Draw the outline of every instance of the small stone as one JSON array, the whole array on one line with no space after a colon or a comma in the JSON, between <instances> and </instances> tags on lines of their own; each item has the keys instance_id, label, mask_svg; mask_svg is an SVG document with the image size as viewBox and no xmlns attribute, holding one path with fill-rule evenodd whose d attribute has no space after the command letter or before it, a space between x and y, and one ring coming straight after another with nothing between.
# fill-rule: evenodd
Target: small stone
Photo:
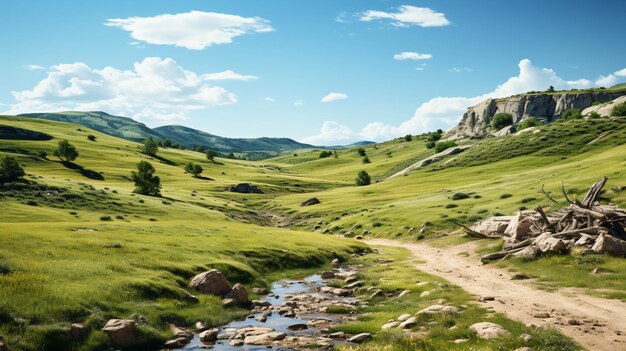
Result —
<instances>
[{"instance_id":1,"label":"small stone","mask_svg":"<svg viewBox=\"0 0 626 351\"><path fill-rule=\"evenodd\" d=\"M361 343L370 339L371 339L372 335L369 333L361 333L351 337L346 341L356 343Z\"/></svg>"},{"instance_id":2,"label":"small stone","mask_svg":"<svg viewBox=\"0 0 626 351\"><path fill-rule=\"evenodd\" d=\"M261 288L257 287L252 289L253 293L260 295L265 295L269 293L268 289L264 288Z\"/></svg>"},{"instance_id":3,"label":"small stone","mask_svg":"<svg viewBox=\"0 0 626 351\"><path fill-rule=\"evenodd\" d=\"M533 314L533 317L538 318L550 318L550 314L546 312L541 312Z\"/></svg>"},{"instance_id":4,"label":"small stone","mask_svg":"<svg viewBox=\"0 0 626 351\"><path fill-rule=\"evenodd\" d=\"M240 339L232 339L231 341L230 339L229 345L232 346L237 347L242 346L244 345L244 341Z\"/></svg>"},{"instance_id":5,"label":"small stone","mask_svg":"<svg viewBox=\"0 0 626 351\"><path fill-rule=\"evenodd\" d=\"M69 335L70 339L75 340L81 339L81 338L87 334L89 330L84 324L80 323L73 323L70 328ZM2 341L2 339L0 336L0 341ZM1 351L1 347L0 350Z\"/></svg>"},{"instance_id":6,"label":"small stone","mask_svg":"<svg viewBox=\"0 0 626 351\"><path fill-rule=\"evenodd\" d=\"M460 344L465 343L469 341L469 339L458 339L454 340L455 345L456 344Z\"/></svg>"},{"instance_id":7,"label":"small stone","mask_svg":"<svg viewBox=\"0 0 626 351\"><path fill-rule=\"evenodd\" d=\"M166 341L163 346L166 349L174 349L184 347L189 341L188 339L184 338L180 337L182 338L177 338Z\"/></svg>"},{"instance_id":8,"label":"small stone","mask_svg":"<svg viewBox=\"0 0 626 351\"><path fill-rule=\"evenodd\" d=\"M335 273L331 271L324 271L326 272L322 272L320 275L322 279L331 279L335 278Z\"/></svg>"},{"instance_id":9,"label":"small stone","mask_svg":"<svg viewBox=\"0 0 626 351\"><path fill-rule=\"evenodd\" d=\"M532 339L532 336L529 334L523 334L521 335L520 336L520 337L523 341L527 343L528 342Z\"/></svg>"},{"instance_id":10,"label":"small stone","mask_svg":"<svg viewBox=\"0 0 626 351\"><path fill-rule=\"evenodd\" d=\"M308 327L306 323L298 323L297 324L289 325L287 329L295 331L308 329Z\"/></svg>"},{"instance_id":11,"label":"small stone","mask_svg":"<svg viewBox=\"0 0 626 351\"><path fill-rule=\"evenodd\" d=\"M410 290L405 290L401 292L398 297L401 298L406 296L412 293L411 292Z\"/></svg>"},{"instance_id":12,"label":"small stone","mask_svg":"<svg viewBox=\"0 0 626 351\"><path fill-rule=\"evenodd\" d=\"M400 315L397 319L398 321L402 322L412 317L412 315L408 314L404 314Z\"/></svg>"},{"instance_id":13,"label":"small stone","mask_svg":"<svg viewBox=\"0 0 626 351\"><path fill-rule=\"evenodd\" d=\"M194 324L194 328L199 331L201 332L207 329L208 327L202 321L198 321Z\"/></svg>"},{"instance_id":14,"label":"small stone","mask_svg":"<svg viewBox=\"0 0 626 351\"><path fill-rule=\"evenodd\" d=\"M420 297L426 297L430 295L431 293L431 291L423 291L420 295Z\"/></svg>"},{"instance_id":15,"label":"small stone","mask_svg":"<svg viewBox=\"0 0 626 351\"><path fill-rule=\"evenodd\" d=\"M479 299L480 302L494 301L495 299L495 297L493 296L484 296Z\"/></svg>"},{"instance_id":16,"label":"small stone","mask_svg":"<svg viewBox=\"0 0 626 351\"><path fill-rule=\"evenodd\" d=\"M381 290L377 290L372 294L371 293L370 298L385 297L385 295L383 291Z\"/></svg>"},{"instance_id":17,"label":"small stone","mask_svg":"<svg viewBox=\"0 0 626 351\"><path fill-rule=\"evenodd\" d=\"M400 322L396 321L392 321L385 324L380 328L383 329L383 330L395 328L400 325Z\"/></svg>"},{"instance_id":18,"label":"small stone","mask_svg":"<svg viewBox=\"0 0 626 351\"><path fill-rule=\"evenodd\" d=\"M522 348L518 348L513 351L533 351L535 350L529 347L520 347Z\"/></svg>"},{"instance_id":19,"label":"small stone","mask_svg":"<svg viewBox=\"0 0 626 351\"><path fill-rule=\"evenodd\" d=\"M227 298L222 300L222 303L224 307L231 307L236 305L237 304L235 299L229 298Z\"/></svg>"},{"instance_id":20,"label":"small stone","mask_svg":"<svg viewBox=\"0 0 626 351\"><path fill-rule=\"evenodd\" d=\"M328 335L329 338L337 339L341 339L345 338L346 334L343 332L336 332Z\"/></svg>"},{"instance_id":21,"label":"small stone","mask_svg":"<svg viewBox=\"0 0 626 351\"><path fill-rule=\"evenodd\" d=\"M567 324L570 325L581 325L583 324L580 320L574 319L568 319Z\"/></svg>"},{"instance_id":22,"label":"small stone","mask_svg":"<svg viewBox=\"0 0 626 351\"><path fill-rule=\"evenodd\" d=\"M608 273L608 271L606 269L599 267L595 268L589 273L594 274L601 274Z\"/></svg>"},{"instance_id":23,"label":"small stone","mask_svg":"<svg viewBox=\"0 0 626 351\"><path fill-rule=\"evenodd\" d=\"M199 339L203 342L215 342L218 338L219 329L215 328L213 329L205 330L198 335Z\"/></svg>"},{"instance_id":24,"label":"small stone","mask_svg":"<svg viewBox=\"0 0 626 351\"><path fill-rule=\"evenodd\" d=\"M498 338L505 335L510 334L503 327L497 324L488 322L479 322L481 323L476 323L470 326L469 329L477 334L477 336L483 339L489 339Z\"/></svg>"},{"instance_id":25,"label":"small stone","mask_svg":"<svg viewBox=\"0 0 626 351\"><path fill-rule=\"evenodd\" d=\"M411 317L400 324L398 327L402 329L409 329L417 325L417 318L415 317Z\"/></svg>"},{"instance_id":26,"label":"small stone","mask_svg":"<svg viewBox=\"0 0 626 351\"><path fill-rule=\"evenodd\" d=\"M336 258L332 260L331 263L334 266L339 266L341 263L339 259L337 258Z\"/></svg>"}]
</instances>

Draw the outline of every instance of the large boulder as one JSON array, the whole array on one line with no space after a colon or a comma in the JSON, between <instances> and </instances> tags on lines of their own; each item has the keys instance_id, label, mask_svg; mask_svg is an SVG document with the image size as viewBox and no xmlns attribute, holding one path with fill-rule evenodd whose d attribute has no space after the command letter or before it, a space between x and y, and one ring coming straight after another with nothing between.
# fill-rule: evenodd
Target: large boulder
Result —
<instances>
[{"instance_id":1,"label":"large boulder","mask_svg":"<svg viewBox=\"0 0 626 351\"><path fill-rule=\"evenodd\" d=\"M536 247L532 246L528 246L523 249L513 254L513 256L518 257L525 259L530 260L537 258L540 254L540 252Z\"/></svg>"},{"instance_id":2,"label":"large boulder","mask_svg":"<svg viewBox=\"0 0 626 351\"><path fill-rule=\"evenodd\" d=\"M626 257L626 241L607 235L606 236L604 233L599 235L596 241L591 250L597 253L608 254L613 256L622 257Z\"/></svg>"},{"instance_id":3,"label":"large boulder","mask_svg":"<svg viewBox=\"0 0 626 351\"><path fill-rule=\"evenodd\" d=\"M478 323L475 323L468 328L475 333L476 333L479 338L486 339L491 339L498 338L505 335L510 334L503 327L497 324L488 322L482 322Z\"/></svg>"},{"instance_id":4,"label":"large boulder","mask_svg":"<svg viewBox=\"0 0 626 351\"><path fill-rule=\"evenodd\" d=\"M313 197L301 203L301 206L307 206L319 204L321 203L319 199L314 197Z\"/></svg>"},{"instance_id":5,"label":"large boulder","mask_svg":"<svg viewBox=\"0 0 626 351\"><path fill-rule=\"evenodd\" d=\"M544 233L537 237L534 241L534 246L543 254L564 254L569 252L570 248L563 240L551 237L549 233Z\"/></svg>"},{"instance_id":6,"label":"large boulder","mask_svg":"<svg viewBox=\"0 0 626 351\"><path fill-rule=\"evenodd\" d=\"M279 332L271 332L263 334L246 336L243 343L250 345L264 345L269 346L275 341L284 339L286 336L286 334Z\"/></svg>"},{"instance_id":7,"label":"large boulder","mask_svg":"<svg viewBox=\"0 0 626 351\"><path fill-rule=\"evenodd\" d=\"M513 217L509 216L494 216L478 223L474 225L471 229L477 232L487 235L503 235Z\"/></svg>"},{"instance_id":8,"label":"large boulder","mask_svg":"<svg viewBox=\"0 0 626 351\"><path fill-rule=\"evenodd\" d=\"M262 190L256 186L252 185L248 183L240 183L238 184L230 187L229 190L230 192L245 193L250 193L263 194Z\"/></svg>"},{"instance_id":9,"label":"large boulder","mask_svg":"<svg viewBox=\"0 0 626 351\"><path fill-rule=\"evenodd\" d=\"M361 333L351 337L346 341L356 343L361 343L370 339L371 339L372 335L369 333Z\"/></svg>"},{"instance_id":10,"label":"large boulder","mask_svg":"<svg viewBox=\"0 0 626 351\"><path fill-rule=\"evenodd\" d=\"M504 232L505 242L505 246L507 246L507 243L513 243L521 241L525 239L529 233L532 223L522 212L520 212L511 219L509 223Z\"/></svg>"},{"instance_id":11,"label":"large boulder","mask_svg":"<svg viewBox=\"0 0 626 351\"><path fill-rule=\"evenodd\" d=\"M237 303L241 305L246 305L250 303L248 296L248 294L246 288L242 285L238 283L237 283L224 297L228 299L233 299Z\"/></svg>"},{"instance_id":12,"label":"large boulder","mask_svg":"<svg viewBox=\"0 0 626 351\"><path fill-rule=\"evenodd\" d=\"M210 294L218 296L222 296L228 293L233 289L231 285L222 273L214 269L198 274L190 280L189 286L203 293Z\"/></svg>"},{"instance_id":13,"label":"large boulder","mask_svg":"<svg viewBox=\"0 0 626 351\"><path fill-rule=\"evenodd\" d=\"M110 339L114 346L125 347L132 346L138 343L139 339L136 332L136 325L135 321L131 320L114 319L110 319L103 328L102 330L109 335Z\"/></svg>"}]
</instances>

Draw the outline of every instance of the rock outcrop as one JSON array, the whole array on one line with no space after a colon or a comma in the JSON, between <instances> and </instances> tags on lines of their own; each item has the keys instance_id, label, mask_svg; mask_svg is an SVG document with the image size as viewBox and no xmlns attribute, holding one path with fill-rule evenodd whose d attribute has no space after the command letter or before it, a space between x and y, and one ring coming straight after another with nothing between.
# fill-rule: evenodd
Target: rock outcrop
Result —
<instances>
[{"instance_id":1,"label":"rock outcrop","mask_svg":"<svg viewBox=\"0 0 626 351\"><path fill-rule=\"evenodd\" d=\"M585 114L594 110L602 113L609 111L600 107L593 109L588 109L592 104L607 103L626 95L626 90L616 91L607 91L597 90L589 92L536 93L515 95L511 97L498 99L489 99L469 108L458 125L447 133L447 137L452 138L479 137L486 135L486 130L496 113L508 113L512 115L513 122L517 123L526 117L547 118L551 120L559 116L568 109L586 109Z\"/></svg>"},{"instance_id":2,"label":"rock outcrop","mask_svg":"<svg viewBox=\"0 0 626 351\"><path fill-rule=\"evenodd\" d=\"M190 280L189 286L196 289L202 293L215 295L222 296L228 293L232 290L232 286L222 273L214 269L198 274Z\"/></svg>"},{"instance_id":3,"label":"rock outcrop","mask_svg":"<svg viewBox=\"0 0 626 351\"><path fill-rule=\"evenodd\" d=\"M114 319L110 319L107 323L102 330L109 335L110 339L114 346L124 347L128 347L137 344L139 340L136 331L136 325L135 321L131 320Z\"/></svg>"},{"instance_id":4,"label":"rock outcrop","mask_svg":"<svg viewBox=\"0 0 626 351\"><path fill-rule=\"evenodd\" d=\"M240 183L238 184L230 187L229 190L230 192L243 193L248 193L263 194L263 191L258 187L254 185L252 185L248 183Z\"/></svg>"}]
</instances>

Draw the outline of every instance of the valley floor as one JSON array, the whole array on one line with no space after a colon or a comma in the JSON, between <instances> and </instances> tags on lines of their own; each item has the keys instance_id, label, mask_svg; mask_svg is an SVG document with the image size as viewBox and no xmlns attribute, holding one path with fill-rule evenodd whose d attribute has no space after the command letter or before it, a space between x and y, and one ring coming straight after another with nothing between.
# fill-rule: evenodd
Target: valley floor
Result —
<instances>
[{"instance_id":1,"label":"valley floor","mask_svg":"<svg viewBox=\"0 0 626 351\"><path fill-rule=\"evenodd\" d=\"M484 305L515 320L528 324L552 326L590 350L609 351L626 349L626 303L619 300L593 297L572 289L559 289L553 292L538 289L531 280L512 280L512 275L509 271L489 265L481 265L479 257L470 253L475 252L477 247L476 241L450 247L444 249L431 246L426 242L415 244L382 239L371 239L367 244L407 248L418 261L413 265L422 271L442 277L479 298L494 297L492 301L484 301Z\"/></svg>"}]
</instances>

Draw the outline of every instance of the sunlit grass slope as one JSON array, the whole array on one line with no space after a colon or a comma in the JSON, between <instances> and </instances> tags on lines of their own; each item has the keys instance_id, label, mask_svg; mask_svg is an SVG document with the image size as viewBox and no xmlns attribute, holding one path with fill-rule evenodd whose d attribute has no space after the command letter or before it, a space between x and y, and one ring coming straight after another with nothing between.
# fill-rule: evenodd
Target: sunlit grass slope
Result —
<instances>
[{"instance_id":1,"label":"sunlit grass slope","mask_svg":"<svg viewBox=\"0 0 626 351\"><path fill-rule=\"evenodd\" d=\"M0 125L44 132L54 137L50 141L0 140L0 155L10 154L25 168L30 185L5 185L0 193L0 263L4 270L0 277L0 332L14 348L31 350L58 349L68 341L62 337L71 322L84 322L93 330L84 342L85 349L95 349L107 340L99 330L108 318L128 318L132 315L144 316L148 323L141 327L146 347L157 345L168 336L168 323L188 325L200 319L214 326L245 312L238 309L224 309L217 297L201 296L199 305L185 300L187 282L195 274L211 268L221 269L233 283L240 282L249 286L267 286L270 280L295 269L318 267L327 263L336 255L345 256L362 246L352 240L263 226L269 219L258 215L245 206L247 195L227 193L228 186L244 181L253 181L269 193L300 191L299 184L315 184L258 164L224 160L209 162L202 153L180 150L160 150L156 158L139 153L139 144L112 137L72 124L13 117L0 117ZM133 183L127 178L140 160L147 160L153 164L162 184L162 197L151 197L133 194ZM73 167L66 167L51 155L59 140L65 139L75 145L80 154ZM193 178L182 170L187 162L200 163L204 168L203 178ZM96 135L96 141L89 141L87 135ZM41 151L49 155L41 158Z\"/></svg>"}]
</instances>

